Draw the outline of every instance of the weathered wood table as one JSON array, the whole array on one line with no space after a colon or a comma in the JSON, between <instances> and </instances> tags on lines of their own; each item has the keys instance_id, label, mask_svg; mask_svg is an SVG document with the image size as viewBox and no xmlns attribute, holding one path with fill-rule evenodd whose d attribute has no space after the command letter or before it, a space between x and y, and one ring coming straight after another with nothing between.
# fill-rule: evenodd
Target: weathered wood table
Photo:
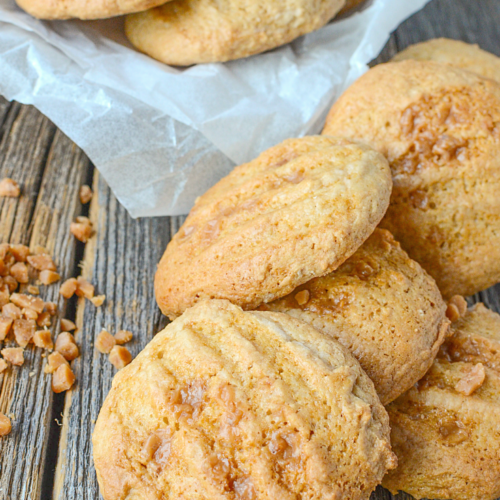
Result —
<instances>
[{"instance_id":1,"label":"weathered wood table","mask_svg":"<svg viewBox=\"0 0 500 500\"><path fill-rule=\"evenodd\" d=\"M7 242L46 246L55 258L64 279L82 274L96 285L97 293L106 295L106 303L98 309L83 299L64 301L57 293L58 287L43 287L43 299L58 302L62 317L74 319L78 327L76 336L82 355L72 363L78 380L72 391L56 395L50 390L51 378L43 373L42 349L27 348L25 365L0 375L0 412L14 415L13 433L0 440L0 500L91 500L99 498L98 487L91 456L91 435L100 407L110 387L115 368L94 347L95 336L102 328L131 330L135 333L130 348L135 356L167 322L154 303L153 278L157 263L167 243L182 222L182 216L133 220L119 204L84 153L46 118L32 107L8 102L0 98L0 177L12 177L22 185L22 196L18 199L0 198L0 242ZM377 62L386 61L396 52L410 44L433 37L444 36L478 43L485 49L500 55L500 0L434 0L423 10L408 20L394 33ZM69 233L70 222L78 215L89 215L96 229L96 234L85 247ZM500 312L500 285L470 299L484 301L488 306ZM81 205L77 193L82 184L92 184L95 194L90 207ZM391 495L379 487L372 499L390 499Z\"/></svg>"}]
</instances>

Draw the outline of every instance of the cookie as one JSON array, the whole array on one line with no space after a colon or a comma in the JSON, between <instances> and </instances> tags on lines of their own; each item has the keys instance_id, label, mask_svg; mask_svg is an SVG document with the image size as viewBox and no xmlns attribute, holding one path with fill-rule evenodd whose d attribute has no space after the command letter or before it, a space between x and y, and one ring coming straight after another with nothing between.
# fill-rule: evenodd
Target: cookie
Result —
<instances>
[{"instance_id":1,"label":"cookie","mask_svg":"<svg viewBox=\"0 0 500 500\"><path fill-rule=\"evenodd\" d=\"M50 20L75 18L82 19L102 19L145 10L152 8L165 3L165 0L93 0L89 1L85 0L16 0L17 4L24 10L31 15L37 18Z\"/></svg>"},{"instance_id":2,"label":"cookie","mask_svg":"<svg viewBox=\"0 0 500 500\"><path fill-rule=\"evenodd\" d=\"M438 38L412 45L396 55L392 61L400 61L410 59L425 61L433 61L457 67L500 82L500 58L488 52L481 49L475 44L469 44L461 41L442 38Z\"/></svg>"},{"instance_id":3,"label":"cookie","mask_svg":"<svg viewBox=\"0 0 500 500\"><path fill-rule=\"evenodd\" d=\"M261 309L287 313L310 324L340 342L354 355L373 382L383 404L387 404L412 387L429 369L448 331L449 322L445 316L446 306L434 280L414 261L410 259L388 231L377 228L371 237L339 268L326 276L314 279L299 287L287 296L262 306Z\"/></svg>"},{"instance_id":4,"label":"cookie","mask_svg":"<svg viewBox=\"0 0 500 500\"><path fill-rule=\"evenodd\" d=\"M481 305L477 304L460 319L451 325L456 334L446 341L430 371L416 386L387 407L390 416L392 444L400 465L384 478L383 485L394 493L401 489L417 498L468 500L494 500L500 495L500 316Z\"/></svg>"},{"instance_id":5,"label":"cookie","mask_svg":"<svg viewBox=\"0 0 500 500\"><path fill-rule=\"evenodd\" d=\"M201 299L226 299L247 309L255 309L262 303L284 296L301 284L332 271L348 258L374 230L387 208L392 183L388 164L383 156L366 146L348 140L322 136L312 136L299 139L290 139L262 153L257 159L236 168L199 199L181 228L169 244L159 264L155 279L156 299L163 313L173 318Z\"/></svg>"},{"instance_id":6,"label":"cookie","mask_svg":"<svg viewBox=\"0 0 500 500\"><path fill-rule=\"evenodd\" d=\"M173 65L185 66L200 63L221 62L242 58L266 51L290 42L300 36L320 28L336 15L344 4L346 0L325 0L321 2L306 0L259 2L252 0L174 0L164 5L141 13L128 16L125 22L125 32L131 43L141 51L162 62Z\"/></svg>"},{"instance_id":7,"label":"cookie","mask_svg":"<svg viewBox=\"0 0 500 500\"><path fill-rule=\"evenodd\" d=\"M348 12L362 4L366 2L366 0L347 0L344 6L339 13L339 15Z\"/></svg>"},{"instance_id":8,"label":"cookie","mask_svg":"<svg viewBox=\"0 0 500 500\"><path fill-rule=\"evenodd\" d=\"M387 470L396 464L390 449L388 419L370 380L347 350L306 324L287 315L267 312L245 312L226 301L205 301L191 309L156 336L131 364L117 374L98 418L93 437L94 460L102 495L105 500L132 499L164 500L182 498L193 500L212 499L285 499L306 498L312 500L367 499Z\"/></svg>"},{"instance_id":9,"label":"cookie","mask_svg":"<svg viewBox=\"0 0 500 500\"><path fill-rule=\"evenodd\" d=\"M348 89L330 111L324 132L366 142L386 156L391 166L394 184L390 206L381 226L391 231L411 257L419 262L436 280L444 296L469 295L486 288L500 281L500 138L500 84L463 70L434 62L408 60L374 67Z\"/></svg>"}]
</instances>

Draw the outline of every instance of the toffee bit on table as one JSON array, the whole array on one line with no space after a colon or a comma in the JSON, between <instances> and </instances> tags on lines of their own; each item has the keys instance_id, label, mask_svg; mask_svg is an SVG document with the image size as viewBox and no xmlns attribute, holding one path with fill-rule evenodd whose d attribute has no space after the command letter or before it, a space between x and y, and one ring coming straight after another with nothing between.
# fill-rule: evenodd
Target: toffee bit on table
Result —
<instances>
[{"instance_id":1,"label":"toffee bit on table","mask_svg":"<svg viewBox=\"0 0 500 500\"><path fill-rule=\"evenodd\" d=\"M0 182L0 197L8 197L15 198L19 197L21 192L18 183L12 179L5 177Z\"/></svg>"}]
</instances>

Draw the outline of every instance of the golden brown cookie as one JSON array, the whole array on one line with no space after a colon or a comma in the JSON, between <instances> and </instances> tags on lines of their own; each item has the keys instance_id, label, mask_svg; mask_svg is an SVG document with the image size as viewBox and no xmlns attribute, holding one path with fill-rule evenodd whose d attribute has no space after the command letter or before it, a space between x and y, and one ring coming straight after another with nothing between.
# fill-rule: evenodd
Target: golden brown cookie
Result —
<instances>
[{"instance_id":1,"label":"golden brown cookie","mask_svg":"<svg viewBox=\"0 0 500 500\"><path fill-rule=\"evenodd\" d=\"M261 309L287 313L308 323L337 340L354 355L373 382L383 404L389 403L415 384L430 367L448 331L449 322L445 315L446 306L434 280L414 261L410 259L388 231L377 228L371 237L339 268L326 276L314 279L302 285L287 296L262 306Z\"/></svg>"},{"instance_id":2,"label":"golden brown cookie","mask_svg":"<svg viewBox=\"0 0 500 500\"><path fill-rule=\"evenodd\" d=\"M395 467L395 459L390 449L388 419L370 380L347 350L305 323L283 314L266 312L246 312L226 301L206 301L195 306L157 335L131 364L118 373L97 421L93 437L94 459L102 495L105 500L232 499L265 500L306 498L312 500L367 499L388 468Z\"/></svg>"},{"instance_id":3,"label":"golden brown cookie","mask_svg":"<svg viewBox=\"0 0 500 500\"><path fill-rule=\"evenodd\" d=\"M87 19L102 19L145 10L165 3L165 0L16 0L17 4L28 13L36 18L45 19L67 19L72 18Z\"/></svg>"},{"instance_id":4,"label":"golden brown cookie","mask_svg":"<svg viewBox=\"0 0 500 500\"><path fill-rule=\"evenodd\" d=\"M362 4L366 2L366 0L347 0L344 6L339 13L339 15L348 12Z\"/></svg>"},{"instance_id":5,"label":"golden brown cookie","mask_svg":"<svg viewBox=\"0 0 500 500\"><path fill-rule=\"evenodd\" d=\"M319 2L308 0L276 0L272 2L260 2L253 0L173 0L163 6L126 17L125 28L126 35L134 46L154 58L167 64L184 66L198 63L221 62L250 56L285 44L300 36L322 27L337 14L344 4L346 0L326 0Z\"/></svg>"},{"instance_id":6,"label":"golden brown cookie","mask_svg":"<svg viewBox=\"0 0 500 500\"><path fill-rule=\"evenodd\" d=\"M395 493L400 489L418 498L465 500L494 500L500 495L500 316L480 303L451 325L456 334L446 341L430 371L416 386L387 407L390 417L392 443L400 465L385 477L383 485Z\"/></svg>"},{"instance_id":7,"label":"golden brown cookie","mask_svg":"<svg viewBox=\"0 0 500 500\"><path fill-rule=\"evenodd\" d=\"M491 53L480 49L478 45L474 44L469 44L461 41L443 38L438 38L412 45L396 55L392 61L400 61L410 59L425 61L433 61L461 68L475 73L484 77L490 78L500 82L500 58Z\"/></svg>"},{"instance_id":8,"label":"golden brown cookie","mask_svg":"<svg viewBox=\"0 0 500 500\"><path fill-rule=\"evenodd\" d=\"M199 198L184 224L169 244L160 262L155 279L156 298L161 310L172 318L180 314L199 300L214 298L227 299L247 309L256 309L260 304L283 296L314 277L329 273L347 259L373 231L387 209L392 182L387 162L383 156L366 146L348 140L322 136L312 136L299 139L290 139L264 152L256 159L235 169Z\"/></svg>"},{"instance_id":9,"label":"golden brown cookie","mask_svg":"<svg viewBox=\"0 0 500 500\"><path fill-rule=\"evenodd\" d=\"M364 141L384 154L390 162L394 184L390 207L381 225L391 231L411 257L419 262L436 280L443 294L447 298L456 294L469 295L486 288L500 281L500 148L500 84L469 72L437 63L408 60L374 67L349 88L330 111L324 132Z\"/></svg>"}]
</instances>

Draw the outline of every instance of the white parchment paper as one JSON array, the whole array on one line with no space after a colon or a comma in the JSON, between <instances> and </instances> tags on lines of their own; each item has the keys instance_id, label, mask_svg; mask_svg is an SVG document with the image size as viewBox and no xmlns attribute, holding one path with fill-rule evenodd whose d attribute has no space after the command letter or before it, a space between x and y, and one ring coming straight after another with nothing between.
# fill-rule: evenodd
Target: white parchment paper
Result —
<instances>
[{"instance_id":1,"label":"white parchment paper","mask_svg":"<svg viewBox=\"0 0 500 500\"><path fill-rule=\"evenodd\" d=\"M8 99L35 105L85 151L104 177L117 197L134 217L187 213L196 198L237 164L250 160L269 147L287 138L318 132L331 104L349 84L366 71L368 62L377 55L400 22L424 6L430 0L374 0L360 12L340 20L274 51L230 63L197 65L186 69L169 67L135 51L124 38L122 18L91 22L71 21L43 22L32 18L17 7L13 0L0 0L0 93Z\"/></svg>"}]
</instances>

